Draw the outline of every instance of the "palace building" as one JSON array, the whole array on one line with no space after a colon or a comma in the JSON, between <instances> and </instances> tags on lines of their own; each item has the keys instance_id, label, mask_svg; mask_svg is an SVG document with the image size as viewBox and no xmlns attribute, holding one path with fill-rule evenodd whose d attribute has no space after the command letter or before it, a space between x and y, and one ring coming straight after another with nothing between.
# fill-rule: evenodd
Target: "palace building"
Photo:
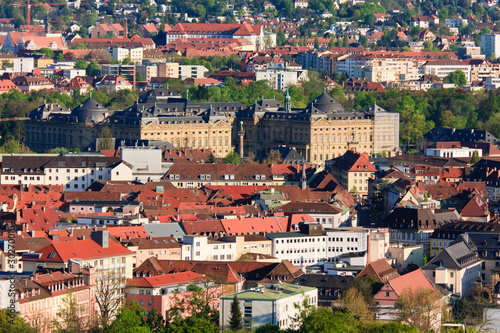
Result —
<instances>
[{"instance_id":1,"label":"palace building","mask_svg":"<svg viewBox=\"0 0 500 333\"><path fill-rule=\"evenodd\" d=\"M102 130L107 127L114 138L156 141L167 141L178 148L211 149L215 157L224 157L236 147L241 155L246 156L251 152L260 158L265 158L270 151L280 146L294 147L309 163L322 163L327 160L343 155L345 151L350 150L366 153L385 153L390 156L399 150L399 114L388 112L375 105L361 112L346 111L334 98L324 93L303 109L291 108L291 99L287 93L285 105L273 99L264 99L249 107L237 102L198 103L182 97L168 89L154 89L141 96L133 106L121 111L108 110L91 97L72 111L57 104L45 104L30 113L30 119L25 123L26 143L29 148L37 152L44 152L56 147L85 148L101 135Z\"/></svg>"},{"instance_id":2,"label":"palace building","mask_svg":"<svg viewBox=\"0 0 500 333\"><path fill-rule=\"evenodd\" d=\"M233 123L233 139L236 146L243 147L244 156L252 152L258 157L266 157L269 152L280 145L284 145L295 148L309 163L322 163L326 160L343 155L347 149L364 153L385 153L389 155L394 154L399 148L399 114L388 112L376 105L361 112L353 112L344 110L340 103L325 92L304 109L297 109L291 108L290 97L287 93L284 105L274 100L263 99L252 106L236 113L236 119Z\"/></svg>"}]
</instances>

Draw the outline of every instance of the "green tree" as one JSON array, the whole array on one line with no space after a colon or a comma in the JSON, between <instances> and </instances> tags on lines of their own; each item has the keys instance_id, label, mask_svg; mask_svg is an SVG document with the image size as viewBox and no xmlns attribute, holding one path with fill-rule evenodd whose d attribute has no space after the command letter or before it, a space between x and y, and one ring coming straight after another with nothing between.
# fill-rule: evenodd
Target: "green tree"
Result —
<instances>
[{"instance_id":1,"label":"green tree","mask_svg":"<svg viewBox=\"0 0 500 333\"><path fill-rule=\"evenodd\" d=\"M109 127L108 128L107 126L102 128L98 143L96 150L99 151L104 150L108 150L113 149L112 144L113 144L112 139L113 138L112 133Z\"/></svg>"},{"instance_id":2,"label":"green tree","mask_svg":"<svg viewBox=\"0 0 500 333\"><path fill-rule=\"evenodd\" d=\"M470 161L470 164L471 166L475 164L480 161L480 158L477 150L476 149L473 153L472 157Z\"/></svg>"},{"instance_id":3,"label":"green tree","mask_svg":"<svg viewBox=\"0 0 500 333\"><path fill-rule=\"evenodd\" d=\"M91 60L86 69L86 74L89 76L99 76L101 71L99 63L95 60Z\"/></svg>"},{"instance_id":4,"label":"green tree","mask_svg":"<svg viewBox=\"0 0 500 333\"><path fill-rule=\"evenodd\" d=\"M406 141L409 148L410 142L414 142L416 139L424 134L425 126L425 116L419 112L413 99L410 94L406 94L400 102L396 106L396 111L400 113L400 136L401 140Z\"/></svg>"},{"instance_id":5,"label":"green tree","mask_svg":"<svg viewBox=\"0 0 500 333\"><path fill-rule=\"evenodd\" d=\"M66 296L63 300L63 304L60 310L53 321L53 332L58 333L82 333L86 331L86 326L91 323L86 323L87 318L81 317L82 308L77 302L70 291L69 291Z\"/></svg>"},{"instance_id":6,"label":"green tree","mask_svg":"<svg viewBox=\"0 0 500 333\"><path fill-rule=\"evenodd\" d=\"M63 61L64 59L64 57L61 51L59 54L58 52L58 54L54 56L54 60L57 61Z\"/></svg>"},{"instance_id":7,"label":"green tree","mask_svg":"<svg viewBox=\"0 0 500 333\"><path fill-rule=\"evenodd\" d=\"M216 163L216 159L215 155L211 152L208 158L207 163L213 164Z\"/></svg>"},{"instance_id":8,"label":"green tree","mask_svg":"<svg viewBox=\"0 0 500 333\"><path fill-rule=\"evenodd\" d=\"M299 330L300 333L330 333L334 332L343 333L351 333L358 332L356 326L358 322L354 316L347 311L341 311L343 310L322 307L312 309L302 320L302 323Z\"/></svg>"},{"instance_id":9,"label":"green tree","mask_svg":"<svg viewBox=\"0 0 500 333\"><path fill-rule=\"evenodd\" d=\"M270 324L271 323L267 323L265 324L260 326L255 329L255 333L278 333L282 332L279 327L278 325Z\"/></svg>"},{"instance_id":10,"label":"green tree","mask_svg":"<svg viewBox=\"0 0 500 333\"><path fill-rule=\"evenodd\" d=\"M465 85L467 84L467 80L465 75L463 71L461 70L456 70L456 71L449 73L447 77L445 78L449 81L447 82L453 83L457 85Z\"/></svg>"},{"instance_id":11,"label":"green tree","mask_svg":"<svg viewBox=\"0 0 500 333\"><path fill-rule=\"evenodd\" d=\"M237 152L233 151L229 153L228 154L224 159L224 163L227 164L239 164L241 163L239 154Z\"/></svg>"},{"instance_id":12,"label":"green tree","mask_svg":"<svg viewBox=\"0 0 500 333\"><path fill-rule=\"evenodd\" d=\"M287 42L285 33L281 30L279 31L278 32L276 38L276 42L278 46L282 46L286 44L286 42Z\"/></svg>"},{"instance_id":13,"label":"green tree","mask_svg":"<svg viewBox=\"0 0 500 333\"><path fill-rule=\"evenodd\" d=\"M10 333L14 332L25 333L35 333L35 329L28 324L19 314L18 312L13 313L8 309L0 309L0 333Z\"/></svg>"},{"instance_id":14,"label":"green tree","mask_svg":"<svg viewBox=\"0 0 500 333\"><path fill-rule=\"evenodd\" d=\"M441 306L437 292L432 289L426 289L422 287L416 289L403 291L395 303L395 307L398 311L399 322L404 322L417 327L422 332L427 332L432 331L433 324L439 319L439 314Z\"/></svg>"},{"instance_id":15,"label":"green tree","mask_svg":"<svg viewBox=\"0 0 500 333\"><path fill-rule=\"evenodd\" d=\"M121 333L125 332L140 333L151 333L151 330L148 328L144 319L146 316L146 311L135 302L132 301L127 303L121 308L119 313L116 318L109 327L108 332L111 333Z\"/></svg>"},{"instance_id":16,"label":"green tree","mask_svg":"<svg viewBox=\"0 0 500 333\"><path fill-rule=\"evenodd\" d=\"M373 320L374 315L372 311L369 309L369 305L362 294L358 289L351 287L346 291L345 295L341 298L340 303L344 308L348 309L350 313L351 313L355 316L364 321L369 320Z\"/></svg>"},{"instance_id":17,"label":"green tree","mask_svg":"<svg viewBox=\"0 0 500 333\"><path fill-rule=\"evenodd\" d=\"M343 45L341 46L345 47L349 47L349 39L347 34L344 34L343 41Z\"/></svg>"},{"instance_id":18,"label":"green tree","mask_svg":"<svg viewBox=\"0 0 500 333\"><path fill-rule=\"evenodd\" d=\"M319 39L320 38L316 37L314 39L314 49L318 50L320 47Z\"/></svg>"},{"instance_id":19,"label":"green tree","mask_svg":"<svg viewBox=\"0 0 500 333\"><path fill-rule=\"evenodd\" d=\"M231 304L230 311L230 318L229 322L230 326L230 329L234 331L238 331L242 329L243 327L242 316L240 304L236 294L235 295Z\"/></svg>"},{"instance_id":20,"label":"green tree","mask_svg":"<svg viewBox=\"0 0 500 333\"><path fill-rule=\"evenodd\" d=\"M150 312L146 320L146 324L149 329L152 333L163 333L165 330L165 322L162 315L158 311L155 307Z\"/></svg>"},{"instance_id":21,"label":"green tree","mask_svg":"<svg viewBox=\"0 0 500 333\"><path fill-rule=\"evenodd\" d=\"M87 63L84 59L77 59L75 62L75 69L78 69L83 70L87 69L88 64Z\"/></svg>"},{"instance_id":22,"label":"green tree","mask_svg":"<svg viewBox=\"0 0 500 333\"><path fill-rule=\"evenodd\" d=\"M35 52L41 54L42 54L51 59L55 58L54 57L54 51L52 49L46 48L42 48Z\"/></svg>"},{"instance_id":23,"label":"green tree","mask_svg":"<svg viewBox=\"0 0 500 333\"><path fill-rule=\"evenodd\" d=\"M357 190L356 186L352 186L354 187L348 192L355 198L357 198L359 194L358 190Z\"/></svg>"}]
</instances>

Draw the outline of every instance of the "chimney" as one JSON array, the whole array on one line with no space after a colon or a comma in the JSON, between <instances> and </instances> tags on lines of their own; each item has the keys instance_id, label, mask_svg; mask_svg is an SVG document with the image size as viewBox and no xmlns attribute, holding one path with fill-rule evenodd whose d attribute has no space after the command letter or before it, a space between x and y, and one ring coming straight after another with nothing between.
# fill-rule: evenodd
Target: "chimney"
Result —
<instances>
[{"instance_id":1,"label":"chimney","mask_svg":"<svg viewBox=\"0 0 500 333\"><path fill-rule=\"evenodd\" d=\"M124 21L124 38L129 38L127 37L128 35L128 31L127 22L127 18L125 18Z\"/></svg>"},{"instance_id":2,"label":"chimney","mask_svg":"<svg viewBox=\"0 0 500 333\"><path fill-rule=\"evenodd\" d=\"M52 241L58 241L58 235L56 234L51 235L49 236Z\"/></svg>"},{"instance_id":3,"label":"chimney","mask_svg":"<svg viewBox=\"0 0 500 333\"><path fill-rule=\"evenodd\" d=\"M95 242L99 244L102 248L108 248L109 246L109 231L107 230L101 230L99 231L93 231L91 234L91 239Z\"/></svg>"}]
</instances>

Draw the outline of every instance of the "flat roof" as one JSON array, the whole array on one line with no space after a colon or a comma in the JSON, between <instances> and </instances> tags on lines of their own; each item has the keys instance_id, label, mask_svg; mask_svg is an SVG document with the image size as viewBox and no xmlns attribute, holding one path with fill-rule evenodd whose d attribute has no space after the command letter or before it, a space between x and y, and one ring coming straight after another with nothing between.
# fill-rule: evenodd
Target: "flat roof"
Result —
<instances>
[{"instance_id":1,"label":"flat roof","mask_svg":"<svg viewBox=\"0 0 500 333\"><path fill-rule=\"evenodd\" d=\"M246 290L238 293L224 296L221 297L221 299L228 299L232 300L234 297L236 294L239 300L251 300L272 301L289 297L295 295L310 291L317 290L317 288L313 287L309 287L305 286L292 284L283 283L281 284L277 284L267 288L264 287Z\"/></svg>"}]
</instances>

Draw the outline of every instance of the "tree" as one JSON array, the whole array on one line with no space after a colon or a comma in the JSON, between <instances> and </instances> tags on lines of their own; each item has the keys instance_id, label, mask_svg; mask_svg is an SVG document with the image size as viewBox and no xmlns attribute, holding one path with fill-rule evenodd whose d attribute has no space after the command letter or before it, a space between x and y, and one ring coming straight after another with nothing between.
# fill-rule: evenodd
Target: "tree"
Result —
<instances>
[{"instance_id":1,"label":"tree","mask_svg":"<svg viewBox=\"0 0 500 333\"><path fill-rule=\"evenodd\" d=\"M13 63L11 61L7 60L3 60L2 63L2 67L5 68L9 68L13 67Z\"/></svg>"},{"instance_id":2,"label":"tree","mask_svg":"<svg viewBox=\"0 0 500 333\"><path fill-rule=\"evenodd\" d=\"M478 284L471 289L470 288L465 297L456 302L453 308L453 316L457 319L464 323L476 325L483 321L483 315L485 307L492 307L494 301L492 296L493 290L492 286L482 286Z\"/></svg>"},{"instance_id":3,"label":"tree","mask_svg":"<svg viewBox=\"0 0 500 333\"><path fill-rule=\"evenodd\" d=\"M345 295L341 298L340 303L344 308L348 309L350 313L357 317L361 320L365 321L368 320L372 320L374 315L372 311L369 309L369 305L360 291L355 288L351 287L346 291Z\"/></svg>"},{"instance_id":4,"label":"tree","mask_svg":"<svg viewBox=\"0 0 500 333\"><path fill-rule=\"evenodd\" d=\"M88 64L87 63L84 59L77 59L75 62L75 69L79 69L83 70L87 69Z\"/></svg>"},{"instance_id":5,"label":"tree","mask_svg":"<svg viewBox=\"0 0 500 333\"><path fill-rule=\"evenodd\" d=\"M467 80L465 75L463 71L461 70L456 70L456 71L449 73L447 77L445 78L451 83L453 83L457 85L465 85L467 84Z\"/></svg>"},{"instance_id":6,"label":"tree","mask_svg":"<svg viewBox=\"0 0 500 333\"><path fill-rule=\"evenodd\" d=\"M96 149L97 151L113 149L112 145L113 145L112 137L113 138L111 131L109 127L103 127L101 131L101 132Z\"/></svg>"},{"instance_id":7,"label":"tree","mask_svg":"<svg viewBox=\"0 0 500 333\"><path fill-rule=\"evenodd\" d=\"M58 54L54 56L54 60L57 61L63 61L64 59L64 57L61 51L59 54L58 52Z\"/></svg>"},{"instance_id":8,"label":"tree","mask_svg":"<svg viewBox=\"0 0 500 333\"><path fill-rule=\"evenodd\" d=\"M439 296L434 289L418 288L404 290L395 303L395 307L398 311L398 318L400 322L404 322L417 327L422 332L427 332L432 331L435 324L439 322L441 307L439 300Z\"/></svg>"},{"instance_id":9,"label":"tree","mask_svg":"<svg viewBox=\"0 0 500 333\"><path fill-rule=\"evenodd\" d=\"M286 42L287 42L285 33L281 30L279 31L278 32L276 38L276 43L278 46L282 46L286 44Z\"/></svg>"},{"instance_id":10,"label":"tree","mask_svg":"<svg viewBox=\"0 0 500 333\"><path fill-rule=\"evenodd\" d=\"M230 318L229 322L230 326L230 329L234 331L238 331L242 329L243 328L242 317L241 309L239 301L236 295L236 293L233 300L231 304L230 313Z\"/></svg>"},{"instance_id":11,"label":"tree","mask_svg":"<svg viewBox=\"0 0 500 333\"><path fill-rule=\"evenodd\" d=\"M224 159L224 163L227 164L239 164L241 163L239 154L237 152L233 151L229 153L228 154Z\"/></svg>"},{"instance_id":12,"label":"tree","mask_svg":"<svg viewBox=\"0 0 500 333\"><path fill-rule=\"evenodd\" d=\"M312 333L310 332L318 333L350 333L359 332L356 328L357 321L355 317L347 311L339 309L334 309L323 307L311 309L311 311L303 318L299 333Z\"/></svg>"},{"instance_id":13,"label":"tree","mask_svg":"<svg viewBox=\"0 0 500 333\"><path fill-rule=\"evenodd\" d=\"M146 324L151 332L156 333L160 333L164 332L165 328L165 322L162 315L158 311L155 307L150 312L146 320Z\"/></svg>"},{"instance_id":14,"label":"tree","mask_svg":"<svg viewBox=\"0 0 500 333\"><path fill-rule=\"evenodd\" d=\"M124 296L120 291L125 279L108 271L100 274L96 275L96 302L98 306L98 313L100 322L103 327L107 327L109 323L119 311L122 307Z\"/></svg>"},{"instance_id":15,"label":"tree","mask_svg":"<svg viewBox=\"0 0 500 333\"><path fill-rule=\"evenodd\" d=\"M249 152L247 155L247 156L244 161L245 164L258 164L258 163L255 159L256 157L254 153L253 152Z\"/></svg>"},{"instance_id":16,"label":"tree","mask_svg":"<svg viewBox=\"0 0 500 333\"><path fill-rule=\"evenodd\" d=\"M471 166L475 164L480 161L480 158L477 150L476 149L473 153L472 157L470 161L470 164Z\"/></svg>"},{"instance_id":17,"label":"tree","mask_svg":"<svg viewBox=\"0 0 500 333\"><path fill-rule=\"evenodd\" d=\"M215 156L211 151L210 154L208 158L207 163L213 164L216 163L216 158Z\"/></svg>"},{"instance_id":18,"label":"tree","mask_svg":"<svg viewBox=\"0 0 500 333\"><path fill-rule=\"evenodd\" d=\"M52 49L46 48L42 48L35 52L41 54L42 54L51 59L55 58L54 57L54 51Z\"/></svg>"},{"instance_id":19,"label":"tree","mask_svg":"<svg viewBox=\"0 0 500 333\"><path fill-rule=\"evenodd\" d=\"M357 198L359 194L357 189L356 186L352 186L354 187L348 192L356 199Z\"/></svg>"},{"instance_id":20,"label":"tree","mask_svg":"<svg viewBox=\"0 0 500 333\"><path fill-rule=\"evenodd\" d=\"M66 296L63 300L63 305L58 313L56 317L53 321L53 332L58 333L81 333L85 332L88 325L89 324L85 322L89 319L81 315L84 310L82 306L79 306L76 300L72 295L71 291L69 291Z\"/></svg>"},{"instance_id":21,"label":"tree","mask_svg":"<svg viewBox=\"0 0 500 333\"><path fill-rule=\"evenodd\" d=\"M343 47L349 47L349 39L347 34L345 34L343 38Z\"/></svg>"},{"instance_id":22,"label":"tree","mask_svg":"<svg viewBox=\"0 0 500 333\"><path fill-rule=\"evenodd\" d=\"M22 317L21 318L18 312L11 313L10 309L0 309L0 333L9 333L13 332L26 333L35 333L35 329L28 324Z\"/></svg>"},{"instance_id":23,"label":"tree","mask_svg":"<svg viewBox=\"0 0 500 333\"><path fill-rule=\"evenodd\" d=\"M273 150L268 154L267 159L263 162L266 164L278 164L283 162L283 159L280 152L277 150Z\"/></svg>"},{"instance_id":24,"label":"tree","mask_svg":"<svg viewBox=\"0 0 500 333\"><path fill-rule=\"evenodd\" d=\"M425 125L425 116L419 112L420 111L416 108L416 104L411 95L406 94L400 102L396 106L396 111L400 113L400 136L401 140L406 141L408 145L424 134Z\"/></svg>"},{"instance_id":25,"label":"tree","mask_svg":"<svg viewBox=\"0 0 500 333\"><path fill-rule=\"evenodd\" d=\"M86 74L89 76L99 76L100 74L100 67L99 63L95 60L91 60L86 69Z\"/></svg>"},{"instance_id":26,"label":"tree","mask_svg":"<svg viewBox=\"0 0 500 333\"><path fill-rule=\"evenodd\" d=\"M108 332L111 333L132 332L135 333L151 333L151 330L148 328L144 319L146 317L146 313L145 309L139 306L136 302L132 301L125 304L120 310L116 318L109 327Z\"/></svg>"},{"instance_id":27,"label":"tree","mask_svg":"<svg viewBox=\"0 0 500 333\"><path fill-rule=\"evenodd\" d=\"M320 48L319 38L317 37L315 37L314 40L314 49L317 50Z\"/></svg>"}]
</instances>

